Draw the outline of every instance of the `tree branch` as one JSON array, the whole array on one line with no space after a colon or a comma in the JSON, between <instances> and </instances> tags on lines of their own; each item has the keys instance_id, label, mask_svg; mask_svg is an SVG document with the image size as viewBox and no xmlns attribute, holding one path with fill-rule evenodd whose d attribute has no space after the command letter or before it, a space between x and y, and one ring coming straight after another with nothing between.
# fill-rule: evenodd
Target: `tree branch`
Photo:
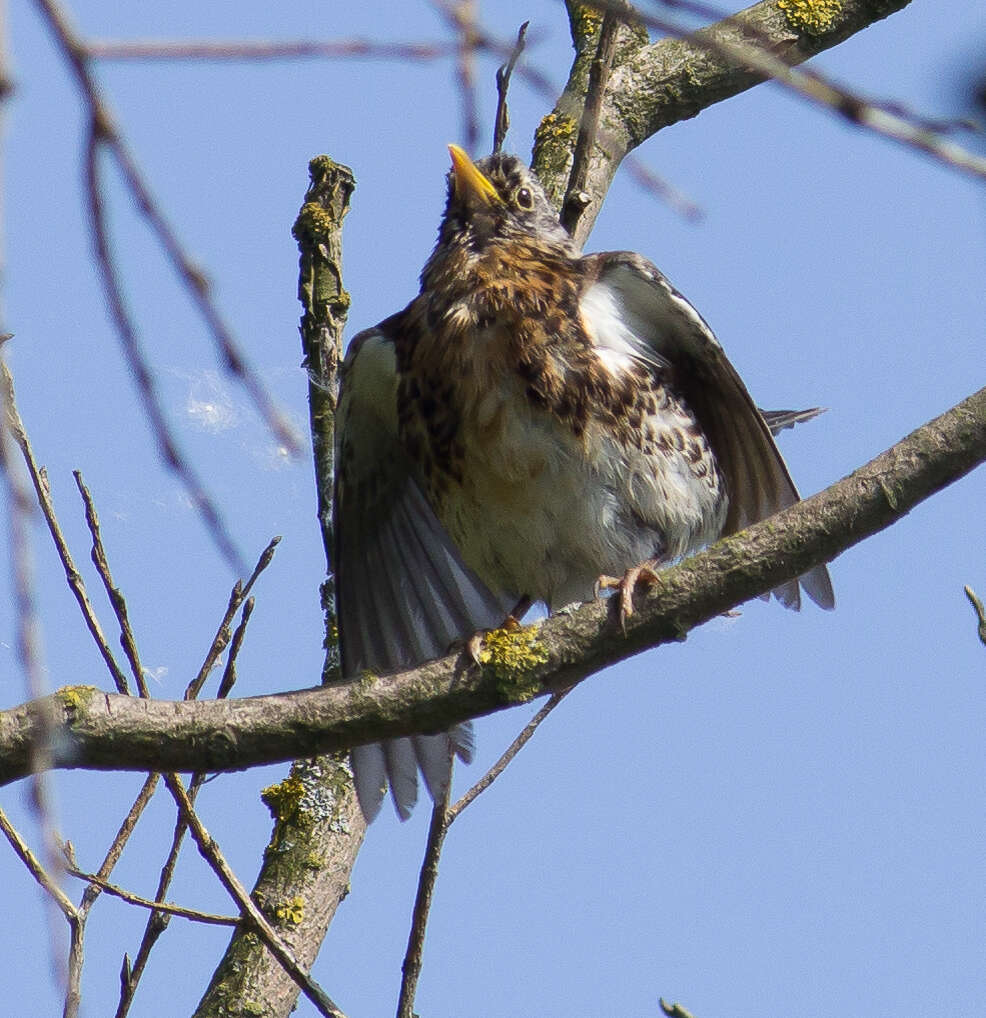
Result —
<instances>
[{"instance_id":1,"label":"tree branch","mask_svg":"<svg viewBox=\"0 0 986 1018\"><path fill-rule=\"evenodd\" d=\"M345 685L244 699L187 703L141 700L77 685L0 714L0 783L15 780L30 773L30 746L40 716L53 711L56 721L55 766L118 770L230 770L336 750L415 732L442 730L455 723L506 708L575 683L606 666L660 644L683 639L690 629L842 552L903 517L910 509L986 460L986 389L982 389L826 490L664 572L628 622L625 637L612 620L607 602L591 602L576 611L518 631L521 667L495 656L480 668L452 656L397 675L370 677Z\"/></svg>"},{"instance_id":2,"label":"tree branch","mask_svg":"<svg viewBox=\"0 0 986 1018\"><path fill-rule=\"evenodd\" d=\"M366 830L344 753L297 761L285 780L264 790L263 798L276 821L252 895L277 925L280 935L303 969L311 967L337 907L348 891L350 873ZM343 287L341 230L355 182L351 170L322 155L309 162L310 183L293 231L300 248L299 297L304 309L300 329L309 383L309 405L318 511L327 563L331 571L333 524L334 423L343 332L350 300ZM270 1017L290 1014L300 991L297 983L247 926L236 929L195 1014L200 1018L227 1013L248 1003ZM331 572L322 586L322 603L325 611L326 647L323 682L339 679L334 586Z\"/></svg>"},{"instance_id":3,"label":"tree branch","mask_svg":"<svg viewBox=\"0 0 986 1018\"><path fill-rule=\"evenodd\" d=\"M764 1L683 38L666 38L648 46L642 30L626 27L600 113L600 129L591 155L584 188L594 200L579 221L575 237L581 244L588 236L603 199L625 155L663 127L697 115L704 108L748 89L771 75L797 65L907 5L911 0L843 0L838 14L825 25L797 28L774 0ZM593 41L601 18L594 6L605 9L615 5L602 1L597 5L568 3L576 54L567 85L551 113L543 119L537 131L532 165L556 207L561 207L571 167L573 146L586 93Z\"/></svg>"}]
</instances>

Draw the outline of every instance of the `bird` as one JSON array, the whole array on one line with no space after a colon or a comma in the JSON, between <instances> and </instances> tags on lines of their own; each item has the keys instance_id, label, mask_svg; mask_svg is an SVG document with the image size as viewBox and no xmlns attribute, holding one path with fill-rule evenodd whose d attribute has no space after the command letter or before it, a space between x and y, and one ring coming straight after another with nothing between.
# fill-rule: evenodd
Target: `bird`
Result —
<instances>
[{"instance_id":1,"label":"bird","mask_svg":"<svg viewBox=\"0 0 986 1018\"><path fill-rule=\"evenodd\" d=\"M452 144L447 200L435 247L420 275L420 292L404 309L353 338L343 364L337 414L334 565L343 678L400 670L446 654L453 645L502 625L539 601L550 611L598 596L600 586L617 588L621 619L632 613L634 586L660 568L799 501L799 496L771 433L819 411L779 411L764 418L705 320L648 259L632 252L583 253L562 226L537 178L518 157L499 152L476 162ZM377 815L388 784L400 819L408 818L417 798L419 769L434 800L445 794L454 755L470 763L474 747L470 724L440 733L423 733L351 750L358 801L368 822ZM833 585L822 564L771 592L788 608L799 609L801 589L824 610L834 607Z\"/></svg>"}]
</instances>

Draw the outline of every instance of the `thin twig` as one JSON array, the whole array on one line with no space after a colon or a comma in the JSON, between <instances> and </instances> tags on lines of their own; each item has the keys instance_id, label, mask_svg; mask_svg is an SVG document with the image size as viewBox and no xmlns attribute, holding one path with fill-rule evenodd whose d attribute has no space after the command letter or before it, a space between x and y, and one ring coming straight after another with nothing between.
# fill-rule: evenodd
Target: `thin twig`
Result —
<instances>
[{"instance_id":1,"label":"thin twig","mask_svg":"<svg viewBox=\"0 0 986 1018\"><path fill-rule=\"evenodd\" d=\"M109 646L88 595L84 581L75 564L54 510L49 482L44 468L38 466L24 424L17 407L12 376L6 363L0 361L0 375L5 392L4 397L11 433L22 454L34 487L37 499L65 572L68 584L78 603L87 627L101 654L118 691L125 694L129 692L126 678L116 661Z\"/></svg>"},{"instance_id":2,"label":"thin twig","mask_svg":"<svg viewBox=\"0 0 986 1018\"><path fill-rule=\"evenodd\" d=\"M99 520L91 494L84 481L80 470L74 470L73 475L84 504L86 520L92 539L91 558L103 583L106 592L118 621L120 629L120 642L129 663L141 697L148 698L149 694L134 635L130 622L125 598L114 582L102 541Z\"/></svg>"},{"instance_id":3,"label":"thin twig","mask_svg":"<svg viewBox=\"0 0 986 1018\"><path fill-rule=\"evenodd\" d=\"M137 952L132 962L125 956L124 970L125 975L121 977L121 992L115 1018L125 1018L133 1001L152 949L170 922L170 917L165 911L153 911L147 920ZM155 895L156 900L163 900L171 884L187 826L179 812L176 820L171 845L159 877ZM202 783L193 779L188 793L193 803Z\"/></svg>"},{"instance_id":4,"label":"thin twig","mask_svg":"<svg viewBox=\"0 0 986 1018\"><path fill-rule=\"evenodd\" d=\"M660 998L659 1005L663 1014L669 1018L694 1018L693 1014L677 1003L667 1004L663 998Z\"/></svg>"},{"instance_id":5,"label":"thin twig","mask_svg":"<svg viewBox=\"0 0 986 1018\"><path fill-rule=\"evenodd\" d=\"M222 699L228 696L236 681L236 659L241 648L245 635L246 627L252 614L255 604L255 600L252 596L244 602L241 614L241 619L233 635L227 660L217 694L217 698Z\"/></svg>"},{"instance_id":6,"label":"thin twig","mask_svg":"<svg viewBox=\"0 0 986 1018\"><path fill-rule=\"evenodd\" d=\"M141 789L105 855L96 875L103 881L107 878L119 859L127 841L133 832L140 817L152 797L160 778L160 774L155 772L147 775ZM99 894L99 886L91 885L84 893L78 909L85 917Z\"/></svg>"},{"instance_id":7,"label":"thin twig","mask_svg":"<svg viewBox=\"0 0 986 1018\"><path fill-rule=\"evenodd\" d=\"M742 42L724 37L706 29L694 30L668 19L642 13L638 10L632 15L650 27L677 37L775 81L782 87L827 108L856 125L921 152L954 168L982 179L986 179L986 159L940 137L925 118L913 114L914 121L893 111L893 104L865 100L814 70L797 70L770 51L769 40L747 23L735 18L722 18L721 25L737 24L749 41ZM718 18L722 13L705 4L691 0L673 0L666 4L703 17ZM612 11L626 19L621 0L588 0L591 5L604 12Z\"/></svg>"},{"instance_id":8,"label":"thin twig","mask_svg":"<svg viewBox=\"0 0 986 1018\"><path fill-rule=\"evenodd\" d=\"M551 695L545 704L528 723L492 767L453 805L449 805L451 779L441 799L435 802L419 879L408 942L402 969L402 982L396 1018L412 1018L415 994L421 969L426 929L441 853L448 830L463 810L494 782L534 734L539 726L571 690L566 689Z\"/></svg>"},{"instance_id":9,"label":"thin twig","mask_svg":"<svg viewBox=\"0 0 986 1018\"><path fill-rule=\"evenodd\" d=\"M220 353L226 369L237 378L250 395L258 411L280 443L294 455L301 451L300 439L289 422L277 409L254 371L250 368L210 295L208 283L201 271L193 264L155 201L131 152L114 126L114 118L97 85L91 70L91 55L85 43L72 27L65 12L55 0L35 0L53 32L73 72L86 104L95 135L112 153L139 210L146 218L206 324Z\"/></svg>"},{"instance_id":10,"label":"thin twig","mask_svg":"<svg viewBox=\"0 0 986 1018\"><path fill-rule=\"evenodd\" d=\"M241 645L246 624L252 611L244 602L259 576L271 562L280 538L275 536L262 552L253 571L245 584L237 580L232 589L225 611L199 671L186 690L184 700L195 699L226 646L232 641L229 664L220 684L219 698L227 695L235 679L235 668L229 671ZM162 911L152 913L148 918L139 946L132 962L126 959L121 980L121 993L115 1018L124 1018L128 1013L152 949L168 925L170 917ZM180 811L177 816L170 846L159 876L155 898L163 901L172 881L187 827L184 817ZM198 793L207 778L204 772L194 772L187 793L190 802L194 804ZM231 634L230 624L241 605L245 606L243 616L235 634ZM252 605L252 598L245 602Z\"/></svg>"},{"instance_id":11,"label":"thin twig","mask_svg":"<svg viewBox=\"0 0 986 1018\"><path fill-rule=\"evenodd\" d=\"M47 892L49 900L60 910L69 924L70 940L68 962L63 975L65 990L65 1001L63 1009L63 1018L77 1018L81 999L81 980L83 960L83 945L85 914L72 903L65 893L31 850L10 822L0 807L0 828L15 852L41 887ZM64 869L61 860L57 860L60 871Z\"/></svg>"},{"instance_id":12,"label":"thin twig","mask_svg":"<svg viewBox=\"0 0 986 1018\"><path fill-rule=\"evenodd\" d=\"M408 942L402 968L402 978L396 1018L414 1018L414 1000L422 964L425 935L442 848L449 828L448 808L451 788L451 773L443 794L434 802L425 853L420 871Z\"/></svg>"},{"instance_id":13,"label":"thin twig","mask_svg":"<svg viewBox=\"0 0 986 1018\"><path fill-rule=\"evenodd\" d=\"M15 852L41 887L45 890L61 911L68 918L74 918L77 913L76 907L60 887L57 881L48 872L45 867L10 822L5 812L0 807L0 829Z\"/></svg>"},{"instance_id":14,"label":"thin twig","mask_svg":"<svg viewBox=\"0 0 986 1018\"><path fill-rule=\"evenodd\" d=\"M705 214L700 206L671 184L631 153L624 160L622 164L630 177L645 192L655 196L676 213L686 220L693 223L701 221Z\"/></svg>"},{"instance_id":15,"label":"thin twig","mask_svg":"<svg viewBox=\"0 0 986 1018\"><path fill-rule=\"evenodd\" d=\"M327 1018L342 1018L342 1012L310 976L299 966L290 950L253 901L246 889L226 862L218 846L199 819L179 777L174 774L167 774L165 781L201 853L243 913L243 919L250 922L264 942L320 1013Z\"/></svg>"},{"instance_id":16,"label":"thin twig","mask_svg":"<svg viewBox=\"0 0 986 1018\"><path fill-rule=\"evenodd\" d=\"M403 62L424 62L444 58L456 52L457 46L444 41L412 43L380 42L358 39L317 41L309 40L263 41L233 40L200 41L192 40L88 40L83 44L89 58L104 61L256 61L320 58L390 59Z\"/></svg>"},{"instance_id":17,"label":"thin twig","mask_svg":"<svg viewBox=\"0 0 986 1018\"><path fill-rule=\"evenodd\" d=\"M468 806L498 778L517 754L530 739L540 725L568 694L571 690L567 689L551 695L545 703L490 769L457 801L448 808L448 820L449 826L464 809Z\"/></svg>"},{"instance_id":18,"label":"thin twig","mask_svg":"<svg viewBox=\"0 0 986 1018\"><path fill-rule=\"evenodd\" d=\"M10 437L12 417L7 397L14 391L0 385L0 480L6 486L9 511L9 558L12 575L13 601L15 607L17 657L29 696L36 698L45 692L44 670L42 660L40 629L35 593L30 528L33 505L25 478L14 462ZM54 716L50 710L42 709L33 728L28 745L31 800L38 822L45 858L49 869L55 871L59 864L47 773L52 761L52 747L55 734ZM64 978L67 992L71 987L68 972L61 967L53 922L49 925L52 965ZM45 885L72 925L77 914L65 912L61 899L55 892L58 888L52 881L51 886Z\"/></svg>"},{"instance_id":19,"label":"thin twig","mask_svg":"<svg viewBox=\"0 0 986 1018\"><path fill-rule=\"evenodd\" d=\"M149 900L116 885L96 874L88 873L71 865L64 869L70 875L86 881L113 896L140 907L174 915L205 924L235 926L241 921L239 917L208 913L167 902Z\"/></svg>"},{"instance_id":20,"label":"thin twig","mask_svg":"<svg viewBox=\"0 0 986 1018\"><path fill-rule=\"evenodd\" d=\"M459 35L456 65L456 77L461 98L462 114L462 135L466 150L474 155L480 134L475 79L477 0L456 0L452 4L441 4L439 9L445 11Z\"/></svg>"},{"instance_id":21,"label":"thin twig","mask_svg":"<svg viewBox=\"0 0 986 1018\"><path fill-rule=\"evenodd\" d=\"M496 74L496 81L498 100L494 123L494 134L492 151L496 153L501 151L509 128L509 114L507 100L510 82L514 68L525 47L525 40L530 21L525 21L519 28L516 41L513 49L507 62L498 68Z\"/></svg>"},{"instance_id":22,"label":"thin twig","mask_svg":"<svg viewBox=\"0 0 986 1018\"><path fill-rule=\"evenodd\" d=\"M130 370L136 382L162 460L184 485L218 548L236 572L242 572L240 554L233 543L218 509L204 487L197 473L182 454L165 415L157 390L156 381L140 346L135 326L126 307L114 259L111 253L99 169L99 152L102 128L95 120L91 127L86 150L85 173L89 213L96 259L112 317Z\"/></svg>"},{"instance_id":23,"label":"thin twig","mask_svg":"<svg viewBox=\"0 0 986 1018\"><path fill-rule=\"evenodd\" d=\"M196 698L208 676L231 639L231 623L236 613L247 597L259 576L270 564L281 538L275 535L265 548L246 582L237 581L232 588L226 610L200 669L186 689L183 699L190 700Z\"/></svg>"},{"instance_id":24,"label":"thin twig","mask_svg":"<svg viewBox=\"0 0 986 1018\"><path fill-rule=\"evenodd\" d=\"M63 1018L76 1018L81 1002L81 982L84 957L84 944L85 928L89 912L103 889L96 882L90 882L84 892L75 916L69 918L70 938L66 998ZM151 798L159 776L151 773L146 780L137 798L120 827L95 877L99 881L104 881L115 865L141 814ZM74 866L74 854L70 843L64 843L63 851L70 864Z\"/></svg>"},{"instance_id":25,"label":"thin twig","mask_svg":"<svg viewBox=\"0 0 986 1018\"><path fill-rule=\"evenodd\" d=\"M978 634L981 641L986 645L986 609L983 603L970 586L966 585L964 588L966 595L973 607L978 619Z\"/></svg>"}]
</instances>

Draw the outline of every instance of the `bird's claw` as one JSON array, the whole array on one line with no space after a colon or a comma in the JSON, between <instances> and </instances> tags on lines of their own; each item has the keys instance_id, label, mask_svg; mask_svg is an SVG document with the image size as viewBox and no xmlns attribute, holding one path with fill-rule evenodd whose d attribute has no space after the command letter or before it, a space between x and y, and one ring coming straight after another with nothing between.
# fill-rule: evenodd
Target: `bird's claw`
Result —
<instances>
[{"instance_id":1,"label":"bird's claw","mask_svg":"<svg viewBox=\"0 0 986 1018\"><path fill-rule=\"evenodd\" d=\"M473 665L479 666L482 662L481 655L484 643L489 633L495 631L490 629L483 629L476 632L465 641L464 649ZM521 624L512 612L507 615L503 623L495 628L511 632L520 628Z\"/></svg>"},{"instance_id":2,"label":"bird's claw","mask_svg":"<svg viewBox=\"0 0 986 1018\"><path fill-rule=\"evenodd\" d=\"M633 593L639 583L650 585L658 580L657 570L660 560L650 559L626 570L622 578L602 575L598 578L594 586L594 594L598 599L604 590L619 590L619 616L621 627L626 633L626 621L634 614Z\"/></svg>"}]
</instances>

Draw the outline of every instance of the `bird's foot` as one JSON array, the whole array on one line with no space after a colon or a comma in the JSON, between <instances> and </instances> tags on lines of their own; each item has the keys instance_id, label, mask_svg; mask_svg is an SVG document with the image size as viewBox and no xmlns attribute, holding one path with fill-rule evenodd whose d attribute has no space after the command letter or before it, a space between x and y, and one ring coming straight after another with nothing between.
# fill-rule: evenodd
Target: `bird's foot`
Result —
<instances>
[{"instance_id":1,"label":"bird's foot","mask_svg":"<svg viewBox=\"0 0 986 1018\"><path fill-rule=\"evenodd\" d=\"M520 621L530 608L533 601L527 597L522 597L497 629L512 632L522 627ZM489 633L495 630L484 629L476 632L465 642L465 650L473 664L478 665L482 663L480 655L485 641Z\"/></svg>"},{"instance_id":2,"label":"bird's foot","mask_svg":"<svg viewBox=\"0 0 986 1018\"><path fill-rule=\"evenodd\" d=\"M660 559L652 558L628 569L622 578L600 575L594 586L595 597L600 597L603 590L619 590L619 616L621 627L625 634L627 620L633 613L633 594L637 584L651 585L658 580L657 570L660 564Z\"/></svg>"}]
</instances>

